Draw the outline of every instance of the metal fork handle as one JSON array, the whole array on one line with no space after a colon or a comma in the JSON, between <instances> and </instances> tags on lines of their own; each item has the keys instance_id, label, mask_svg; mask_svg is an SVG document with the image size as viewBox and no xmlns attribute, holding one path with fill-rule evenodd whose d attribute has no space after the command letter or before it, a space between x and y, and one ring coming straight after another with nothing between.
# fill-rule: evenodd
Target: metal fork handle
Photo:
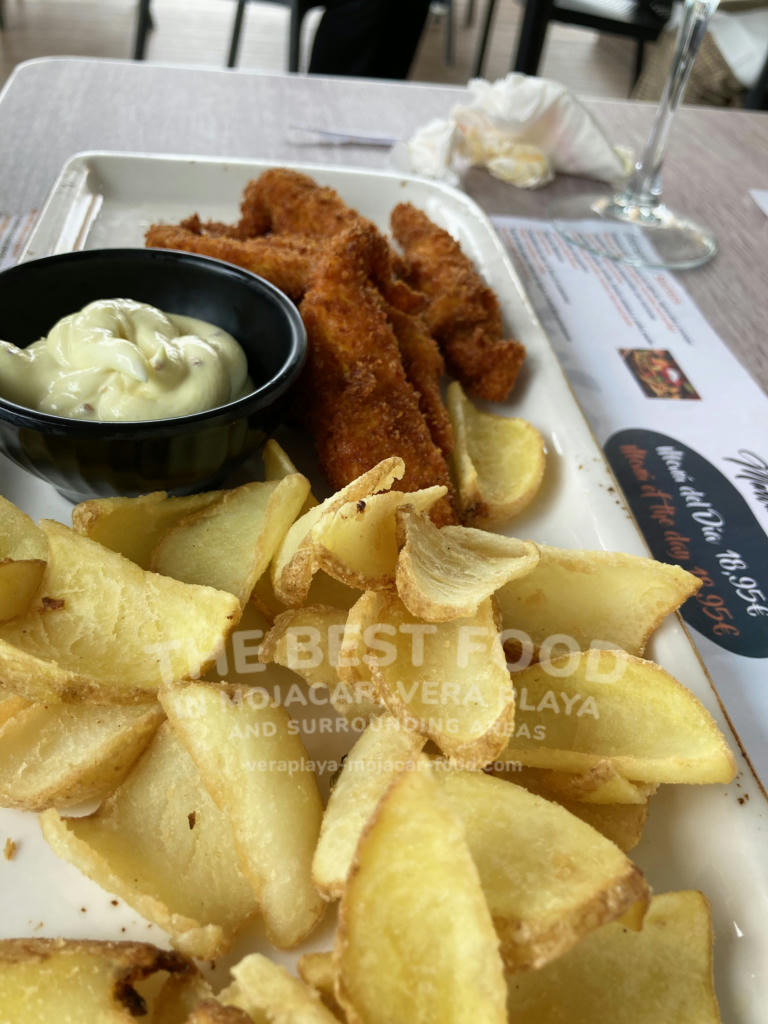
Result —
<instances>
[{"instance_id":1,"label":"metal fork handle","mask_svg":"<svg viewBox=\"0 0 768 1024\"><path fill-rule=\"evenodd\" d=\"M370 134L359 134L328 130L302 125L292 124L287 127L293 131L304 133L309 136L317 136L331 143L339 145L353 145L382 147L389 148L396 144L399 140L393 137Z\"/></svg>"}]
</instances>

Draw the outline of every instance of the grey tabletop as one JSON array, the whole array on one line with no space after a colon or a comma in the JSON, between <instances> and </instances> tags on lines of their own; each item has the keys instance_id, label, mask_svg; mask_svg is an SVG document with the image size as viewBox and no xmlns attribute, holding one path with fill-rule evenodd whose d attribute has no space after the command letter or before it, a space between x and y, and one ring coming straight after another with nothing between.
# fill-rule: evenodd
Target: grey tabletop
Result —
<instances>
[{"instance_id":1,"label":"grey tabletop","mask_svg":"<svg viewBox=\"0 0 768 1024\"><path fill-rule=\"evenodd\" d=\"M297 145L287 128L291 123L404 138L431 118L445 116L453 104L467 97L464 89L435 85L271 74L114 61L50 58L19 65L0 96L0 213L23 213L41 206L62 165L76 151L98 149L157 153L197 154L380 167L389 166L386 150L310 143ZM682 108L677 115L664 172L665 194L670 202L703 219L716 233L721 250L709 266L685 273L684 284L714 328L764 388L768 390L768 344L764 327L768 319L768 221L749 194L749 189L768 188L768 114L709 108ZM491 215L508 212L541 217L559 182L544 190L527 192L506 186L479 170L470 172L463 183L467 191ZM650 125L655 108L639 102L591 100L587 102L613 141L639 148Z\"/></svg>"}]
</instances>

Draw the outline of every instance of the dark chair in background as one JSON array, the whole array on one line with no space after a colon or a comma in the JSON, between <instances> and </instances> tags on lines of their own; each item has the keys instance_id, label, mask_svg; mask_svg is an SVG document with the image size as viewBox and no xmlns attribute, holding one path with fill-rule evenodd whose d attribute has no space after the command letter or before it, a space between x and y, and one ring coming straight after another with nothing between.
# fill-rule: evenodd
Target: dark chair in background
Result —
<instances>
[{"instance_id":1,"label":"dark chair in background","mask_svg":"<svg viewBox=\"0 0 768 1024\"><path fill-rule=\"evenodd\" d=\"M315 7L323 6L321 0L270 0L288 5L290 9L289 36L288 71L298 72L300 64L300 52L301 28L304 17L309 10ZM235 15L227 60L227 67L235 67L238 55L243 21L247 0L237 0Z\"/></svg>"},{"instance_id":2,"label":"dark chair in background","mask_svg":"<svg viewBox=\"0 0 768 1024\"><path fill-rule=\"evenodd\" d=\"M324 6L322 0L267 0L267 2L280 3L290 8L289 24L288 71L295 72L299 70L301 61L300 46L303 20L308 11L314 8ZM137 15L133 54L135 60L144 60L148 32L153 26L150 6L151 0L137 0ZM237 64L246 6L249 0L237 0L227 59L227 67L233 67ZM445 60L448 65L454 64L454 9L453 0L443 0L445 23ZM464 27L469 27L474 19L475 7L475 0L467 0L465 11ZM0 29L2 29L2 0L0 0Z\"/></svg>"},{"instance_id":3,"label":"dark chair in background","mask_svg":"<svg viewBox=\"0 0 768 1024\"><path fill-rule=\"evenodd\" d=\"M146 44L146 38L149 31L153 26L153 22L150 7L150 0L138 0L137 8L136 25L134 40L133 58L137 60L144 59Z\"/></svg>"},{"instance_id":4,"label":"dark chair in background","mask_svg":"<svg viewBox=\"0 0 768 1024\"><path fill-rule=\"evenodd\" d=\"M303 18L310 9L323 6L322 0L268 0L286 4L290 7L288 71L297 72L300 66L300 40ZM454 0L441 0L445 22L445 61L447 65L454 65ZM245 9L248 0L237 0L237 4L230 45L227 66L232 67L236 65ZM475 0L468 0L465 15L465 27L471 25L474 15Z\"/></svg>"},{"instance_id":5,"label":"dark chair in background","mask_svg":"<svg viewBox=\"0 0 768 1024\"><path fill-rule=\"evenodd\" d=\"M453 0L439 0L438 6L443 8L443 15L445 19L444 48L444 57L446 65L453 66L455 62L455 13ZM470 28L474 22L475 8L475 0L467 0L464 17L463 28Z\"/></svg>"},{"instance_id":6,"label":"dark chair in background","mask_svg":"<svg viewBox=\"0 0 768 1024\"><path fill-rule=\"evenodd\" d=\"M761 71L755 83L747 92L744 98L743 105L745 109L760 110L768 110L768 55L767 55Z\"/></svg>"},{"instance_id":7,"label":"dark chair in background","mask_svg":"<svg viewBox=\"0 0 768 1024\"><path fill-rule=\"evenodd\" d=\"M290 9L288 71L298 71L300 60L300 46L301 26L305 15L311 8L322 6L321 0L270 0L287 5ZM134 59L139 60L144 59L148 32L153 26L150 7L151 0L138 0L136 26L133 55ZM233 25L228 53L227 66L234 67L236 63L240 44L244 14L247 0L237 0Z\"/></svg>"},{"instance_id":8,"label":"dark chair in background","mask_svg":"<svg viewBox=\"0 0 768 1024\"><path fill-rule=\"evenodd\" d=\"M554 21L630 38L636 41L636 55L631 85L636 82L642 68L644 45L657 39L669 18L670 10L662 0L658 5L627 0L525 0L525 9L512 70L530 75L537 73L549 21ZM481 76L497 0L488 0L473 72L474 76Z\"/></svg>"},{"instance_id":9,"label":"dark chair in background","mask_svg":"<svg viewBox=\"0 0 768 1024\"><path fill-rule=\"evenodd\" d=\"M150 0L138 0L136 14L136 25L134 34L133 55L134 59L143 59L148 31L153 27L153 23L150 8ZM4 30L4 0L0 0L0 31Z\"/></svg>"}]
</instances>

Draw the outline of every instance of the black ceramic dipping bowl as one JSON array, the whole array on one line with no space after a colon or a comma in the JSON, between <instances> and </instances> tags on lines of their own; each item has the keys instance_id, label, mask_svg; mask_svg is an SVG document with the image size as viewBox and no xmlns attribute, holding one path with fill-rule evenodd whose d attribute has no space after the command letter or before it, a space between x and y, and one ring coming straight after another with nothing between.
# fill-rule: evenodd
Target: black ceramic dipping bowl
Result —
<instances>
[{"instance_id":1,"label":"black ceramic dipping bowl","mask_svg":"<svg viewBox=\"0 0 768 1024\"><path fill-rule=\"evenodd\" d=\"M0 449L18 465L50 483L73 502L94 496L133 495L161 489L178 495L210 488L257 449L278 424L286 393L301 371L306 353L306 336L296 306L274 286L246 270L211 258L174 251L150 249L106 249L67 253L24 263L0 273L0 338L22 348L46 335L58 320L97 299L128 298L148 303L166 312L187 315L211 322L232 334L246 353L254 389L244 397L218 407L182 417L153 420L112 422L79 420L31 410L0 398Z\"/></svg>"}]
</instances>

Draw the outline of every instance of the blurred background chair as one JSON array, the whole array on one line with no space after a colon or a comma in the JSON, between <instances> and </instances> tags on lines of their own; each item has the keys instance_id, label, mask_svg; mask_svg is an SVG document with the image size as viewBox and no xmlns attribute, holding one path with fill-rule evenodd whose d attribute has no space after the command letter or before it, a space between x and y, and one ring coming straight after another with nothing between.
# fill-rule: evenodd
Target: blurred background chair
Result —
<instances>
[{"instance_id":1,"label":"blurred background chair","mask_svg":"<svg viewBox=\"0 0 768 1024\"><path fill-rule=\"evenodd\" d=\"M297 72L300 67L300 59L301 29L304 17L309 10L313 8L323 6L321 0L270 0L270 2L279 2L290 7L289 26L288 71ZM237 0L236 8L227 61L227 67L234 67L237 61L238 54L245 10L248 0Z\"/></svg>"},{"instance_id":2,"label":"blurred background chair","mask_svg":"<svg viewBox=\"0 0 768 1024\"><path fill-rule=\"evenodd\" d=\"M299 71L301 28L305 14L312 8L323 6L321 0L268 0L290 7L289 27L288 71ZM135 60L144 60L148 32L153 26L150 4L152 0L137 0L137 12L133 54ZM227 67L234 67L237 61L241 38L245 9L248 0L237 0L227 59Z\"/></svg>"},{"instance_id":3,"label":"blurred background chair","mask_svg":"<svg viewBox=\"0 0 768 1024\"><path fill-rule=\"evenodd\" d=\"M310 9L324 6L321 0L268 0L268 2L276 2L286 4L290 7L288 71L295 72L300 69L301 59L300 49L301 39L301 28L304 17ZM450 66L455 62L454 30L455 26L454 0L434 0L433 9L444 19L445 25L444 43L445 63ZM237 0L235 15L228 56L227 66L232 68L236 64L239 51L240 39L247 0ZM469 0L465 13L465 27L471 25L474 15L475 0Z\"/></svg>"},{"instance_id":4,"label":"blurred background chair","mask_svg":"<svg viewBox=\"0 0 768 1024\"><path fill-rule=\"evenodd\" d=\"M744 98L743 106L747 109L760 110L768 110L768 54L761 71L755 83L747 92Z\"/></svg>"},{"instance_id":5,"label":"blurred background chair","mask_svg":"<svg viewBox=\"0 0 768 1024\"><path fill-rule=\"evenodd\" d=\"M301 31L304 18L310 9L324 7L322 0L266 0L266 2L279 3L289 7L289 31L287 71L298 72L301 65ZM453 66L455 59L455 13L454 0L434 0L433 9L445 22L444 43L445 65ZM133 55L136 60L144 59L148 34L153 25L150 5L152 0L137 0L137 11ZM238 60L246 7L249 0L237 0L227 58L227 67L234 67ZM469 27L473 23L475 11L475 0L468 0L465 10L464 27ZM0 29L2 29L2 0L0 0Z\"/></svg>"},{"instance_id":6,"label":"blurred background chair","mask_svg":"<svg viewBox=\"0 0 768 1024\"><path fill-rule=\"evenodd\" d=\"M525 8L515 57L511 69L529 75L537 74L548 26L551 21L587 28L596 31L630 38L636 41L635 59L631 84L636 82L642 68L645 43L656 41L670 16L671 6L666 0L525 0ZM482 75L497 0L488 0L473 71L474 76Z\"/></svg>"},{"instance_id":7,"label":"blurred background chair","mask_svg":"<svg viewBox=\"0 0 768 1024\"><path fill-rule=\"evenodd\" d=\"M444 41L444 59L447 66L453 66L455 62L455 5L454 0L433 0L431 7L433 13L444 19L445 24ZM464 13L463 28L468 28L473 25L475 13L475 0L467 0Z\"/></svg>"},{"instance_id":8,"label":"blurred background chair","mask_svg":"<svg viewBox=\"0 0 768 1024\"><path fill-rule=\"evenodd\" d=\"M150 7L150 0L138 0L137 6L136 25L134 39L133 56L135 60L140 60L144 59L147 35L153 24Z\"/></svg>"}]
</instances>

